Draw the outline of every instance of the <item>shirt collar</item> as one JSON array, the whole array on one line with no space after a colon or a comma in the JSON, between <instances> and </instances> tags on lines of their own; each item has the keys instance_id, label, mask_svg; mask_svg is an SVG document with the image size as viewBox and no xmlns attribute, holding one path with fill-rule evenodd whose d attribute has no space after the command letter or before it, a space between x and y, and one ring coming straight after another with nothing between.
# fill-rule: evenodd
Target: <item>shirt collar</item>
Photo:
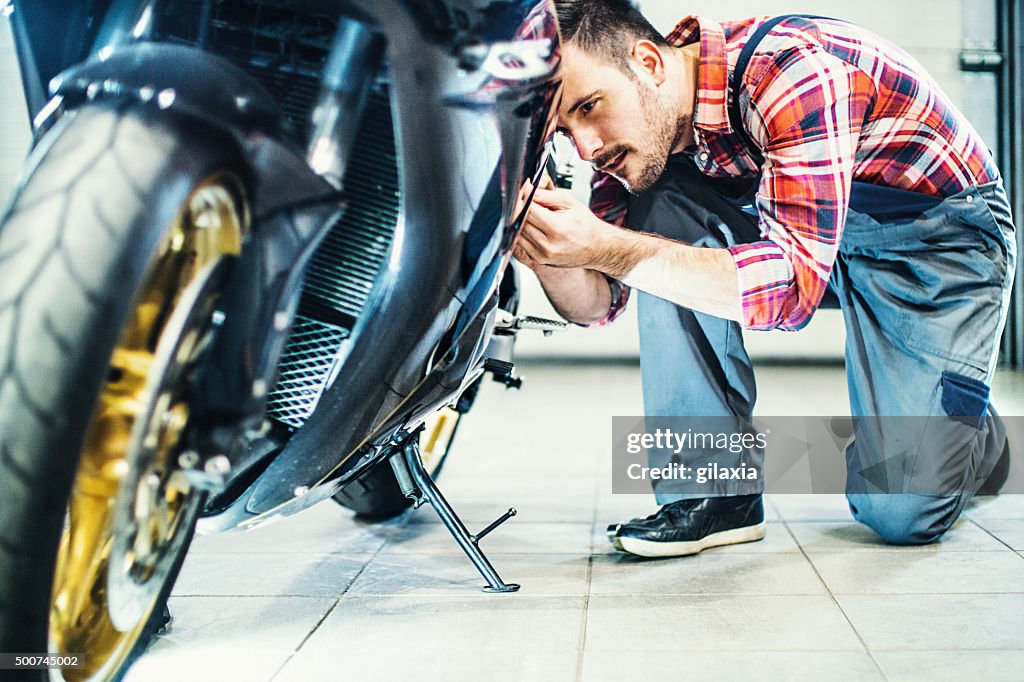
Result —
<instances>
[{"instance_id":1,"label":"shirt collar","mask_svg":"<svg viewBox=\"0 0 1024 682\"><path fill-rule=\"evenodd\" d=\"M696 16L691 15L683 19L665 38L677 48L700 41L700 59L698 75L697 103L694 116L694 127L706 131L720 133L730 133L732 129L728 111L729 75L725 34L721 24Z\"/></svg>"}]
</instances>

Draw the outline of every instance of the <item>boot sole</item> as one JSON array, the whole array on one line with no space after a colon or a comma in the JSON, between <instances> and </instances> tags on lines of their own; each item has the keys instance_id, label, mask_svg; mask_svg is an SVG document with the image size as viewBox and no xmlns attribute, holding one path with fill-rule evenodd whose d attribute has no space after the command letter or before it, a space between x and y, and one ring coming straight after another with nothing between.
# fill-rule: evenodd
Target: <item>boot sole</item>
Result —
<instances>
[{"instance_id":1,"label":"boot sole","mask_svg":"<svg viewBox=\"0 0 1024 682\"><path fill-rule=\"evenodd\" d=\"M722 531L711 534L698 540L677 542L657 542L624 536L616 536L612 541L613 546L618 550L644 557L663 557L684 556L696 554L707 548L758 541L764 538L766 530L765 521L756 525Z\"/></svg>"}]
</instances>

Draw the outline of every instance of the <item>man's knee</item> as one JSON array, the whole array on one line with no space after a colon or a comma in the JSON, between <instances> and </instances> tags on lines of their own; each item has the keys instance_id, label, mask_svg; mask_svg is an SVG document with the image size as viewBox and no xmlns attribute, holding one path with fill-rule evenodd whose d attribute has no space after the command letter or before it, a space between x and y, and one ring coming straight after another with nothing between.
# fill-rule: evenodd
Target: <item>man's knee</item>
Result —
<instances>
[{"instance_id":1,"label":"man's knee","mask_svg":"<svg viewBox=\"0 0 1024 682\"><path fill-rule=\"evenodd\" d=\"M952 526L959 514L958 496L945 497L911 494L848 494L847 498L855 519L871 528L889 543L905 545L926 544L937 540Z\"/></svg>"}]
</instances>

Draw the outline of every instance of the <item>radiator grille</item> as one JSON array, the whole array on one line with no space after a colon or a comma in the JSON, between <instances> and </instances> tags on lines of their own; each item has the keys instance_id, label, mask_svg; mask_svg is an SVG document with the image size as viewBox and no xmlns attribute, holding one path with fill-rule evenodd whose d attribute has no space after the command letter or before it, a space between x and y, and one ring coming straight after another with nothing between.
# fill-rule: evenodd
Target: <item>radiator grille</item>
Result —
<instances>
[{"instance_id":1,"label":"radiator grille","mask_svg":"<svg viewBox=\"0 0 1024 682\"><path fill-rule=\"evenodd\" d=\"M366 304L374 283L386 260L397 224L399 209L398 174L390 105L386 88L380 87L370 96L345 179L346 210L342 218L330 231L312 258L306 270L299 310L304 327L296 326L280 364L280 379L269 396L270 417L294 428L302 426L315 407L324 388L343 339L347 337ZM315 330L316 343L311 344L309 336ZM305 370L312 363L317 371Z\"/></svg>"},{"instance_id":2,"label":"radiator grille","mask_svg":"<svg viewBox=\"0 0 1024 682\"><path fill-rule=\"evenodd\" d=\"M387 255L398 219L398 189L397 166L389 104L386 92L380 90L370 98L345 179L345 194L348 199L345 215L320 246L307 271L304 298L316 300L306 302L316 306L327 306L353 318L357 317L365 305L374 281Z\"/></svg>"}]
</instances>

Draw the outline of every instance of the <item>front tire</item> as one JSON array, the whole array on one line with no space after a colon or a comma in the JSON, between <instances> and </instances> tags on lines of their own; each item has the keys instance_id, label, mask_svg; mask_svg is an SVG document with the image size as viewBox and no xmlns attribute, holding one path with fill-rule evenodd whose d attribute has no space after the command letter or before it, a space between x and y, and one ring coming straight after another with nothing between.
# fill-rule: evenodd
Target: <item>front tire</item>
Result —
<instances>
[{"instance_id":1,"label":"front tire","mask_svg":"<svg viewBox=\"0 0 1024 682\"><path fill-rule=\"evenodd\" d=\"M245 192L238 153L212 135L205 138L164 112L91 106L64 117L29 158L29 170L0 226L0 501L0 651L83 654L85 666L62 672L67 681L119 680L152 634L190 542L203 495L189 485L179 463L189 419L187 392L209 346L215 301L232 260L239 254L247 220ZM22 671L22 680L50 680L46 671Z\"/></svg>"}]
</instances>

